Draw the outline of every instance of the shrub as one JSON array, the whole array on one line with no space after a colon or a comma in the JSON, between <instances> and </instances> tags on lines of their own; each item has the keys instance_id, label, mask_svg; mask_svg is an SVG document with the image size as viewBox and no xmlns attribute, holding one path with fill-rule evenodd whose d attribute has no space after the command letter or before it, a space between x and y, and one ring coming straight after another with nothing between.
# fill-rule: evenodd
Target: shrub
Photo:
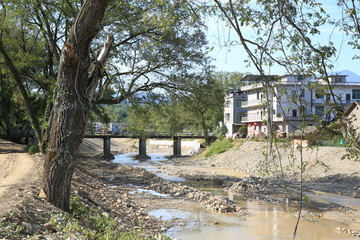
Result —
<instances>
[{"instance_id":1,"label":"shrub","mask_svg":"<svg viewBox=\"0 0 360 240\"><path fill-rule=\"evenodd\" d=\"M242 137L246 137L247 135L247 127L248 126L244 125L240 127L238 131L239 135Z\"/></svg>"},{"instance_id":2,"label":"shrub","mask_svg":"<svg viewBox=\"0 0 360 240\"><path fill-rule=\"evenodd\" d=\"M32 155L37 153L40 152L40 149L38 144L28 144L25 149L27 152L28 150L28 153Z\"/></svg>"}]
</instances>

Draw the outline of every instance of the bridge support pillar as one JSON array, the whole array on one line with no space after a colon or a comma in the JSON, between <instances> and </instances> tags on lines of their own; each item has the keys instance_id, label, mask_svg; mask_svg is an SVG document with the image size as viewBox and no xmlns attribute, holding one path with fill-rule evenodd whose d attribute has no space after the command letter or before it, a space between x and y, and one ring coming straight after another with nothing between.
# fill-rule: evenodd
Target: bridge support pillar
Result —
<instances>
[{"instance_id":1,"label":"bridge support pillar","mask_svg":"<svg viewBox=\"0 0 360 240\"><path fill-rule=\"evenodd\" d=\"M146 139L142 138L139 138L139 153L136 157L136 159L141 160L139 161L143 161L147 159L151 159L150 158L146 153Z\"/></svg>"},{"instance_id":2,"label":"bridge support pillar","mask_svg":"<svg viewBox=\"0 0 360 240\"><path fill-rule=\"evenodd\" d=\"M181 155L181 137L174 137L173 146L173 156L176 157L180 157Z\"/></svg>"},{"instance_id":3,"label":"bridge support pillar","mask_svg":"<svg viewBox=\"0 0 360 240\"><path fill-rule=\"evenodd\" d=\"M115 159L114 158L114 157L111 153L111 140L110 136L104 136L103 139L104 143L103 141L103 154L102 159L109 160Z\"/></svg>"}]
</instances>

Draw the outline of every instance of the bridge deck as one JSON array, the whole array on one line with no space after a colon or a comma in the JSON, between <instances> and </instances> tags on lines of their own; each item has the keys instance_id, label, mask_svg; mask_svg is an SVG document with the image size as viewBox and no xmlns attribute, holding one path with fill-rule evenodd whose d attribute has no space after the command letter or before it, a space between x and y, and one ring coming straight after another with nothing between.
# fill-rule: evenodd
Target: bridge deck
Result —
<instances>
[{"instance_id":1,"label":"bridge deck","mask_svg":"<svg viewBox=\"0 0 360 240\"><path fill-rule=\"evenodd\" d=\"M212 137L210 136L206 136L200 133L181 133L173 134L162 132L144 132L141 134L125 132L124 133L108 134L104 134L92 132L85 132L84 138L104 138L108 137L113 138L163 138L172 139L177 137L182 138L198 139ZM16 130L11 132L11 136L14 137L35 137L34 131L32 130Z\"/></svg>"}]
</instances>

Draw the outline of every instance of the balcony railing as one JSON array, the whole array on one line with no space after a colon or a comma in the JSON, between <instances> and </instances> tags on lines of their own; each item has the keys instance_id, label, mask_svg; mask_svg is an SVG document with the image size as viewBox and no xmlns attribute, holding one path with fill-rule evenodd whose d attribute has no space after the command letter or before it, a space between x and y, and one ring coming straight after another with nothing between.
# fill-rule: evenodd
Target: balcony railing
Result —
<instances>
[{"instance_id":1,"label":"balcony railing","mask_svg":"<svg viewBox=\"0 0 360 240\"><path fill-rule=\"evenodd\" d=\"M312 103L317 104L326 104L333 103L333 99L332 98L328 99L322 98L314 98L312 101ZM352 100L336 100L336 103L339 104L350 105L352 102Z\"/></svg>"},{"instance_id":2,"label":"balcony railing","mask_svg":"<svg viewBox=\"0 0 360 240\"><path fill-rule=\"evenodd\" d=\"M256 100L252 100L244 101L242 105L244 107L254 106L263 105L265 104L265 100L263 99L254 99Z\"/></svg>"},{"instance_id":3,"label":"balcony railing","mask_svg":"<svg viewBox=\"0 0 360 240\"><path fill-rule=\"evenodd\" d=\"M242 117L241 120L243 122L260 122L264 120L265 119L261 116L255 115L248 115L250 116Z\"/></svg>"}]
</instances>

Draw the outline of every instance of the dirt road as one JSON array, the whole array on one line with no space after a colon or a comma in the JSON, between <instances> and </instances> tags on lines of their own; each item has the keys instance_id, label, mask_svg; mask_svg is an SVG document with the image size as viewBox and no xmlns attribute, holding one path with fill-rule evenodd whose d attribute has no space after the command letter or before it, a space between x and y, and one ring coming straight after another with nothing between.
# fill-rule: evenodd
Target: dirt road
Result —
<instances>
[{"instance_id":1,"label":"dirt road","mask_svg":"<svg viewBox=\"0 0 360 240\"><path fill-rule=\"evenodd\" d=\"M0 215L8 212L12 205L14 206L23 200L23 196L29 194L29 190L39 185L38 177L38 169L37 158L28 154L24 150L24 146L10 142L0 139L0 203Z\"/></svg>"},{"instance_id":2,"label":"dirt road","mask_svg":"<svg viewBox=\"0 0 360 240\"><path fill-rule=\"evenodd\" d=\"M0 175L1 179L0 184L0 198L7 189L14 187L19 187L24 182L26 182L27 178L34 170L34 160L29 154L25 153L10 153L6 154L0 154L0 165L2 166L0 170Z\"/></svg>"}]
</instances>

